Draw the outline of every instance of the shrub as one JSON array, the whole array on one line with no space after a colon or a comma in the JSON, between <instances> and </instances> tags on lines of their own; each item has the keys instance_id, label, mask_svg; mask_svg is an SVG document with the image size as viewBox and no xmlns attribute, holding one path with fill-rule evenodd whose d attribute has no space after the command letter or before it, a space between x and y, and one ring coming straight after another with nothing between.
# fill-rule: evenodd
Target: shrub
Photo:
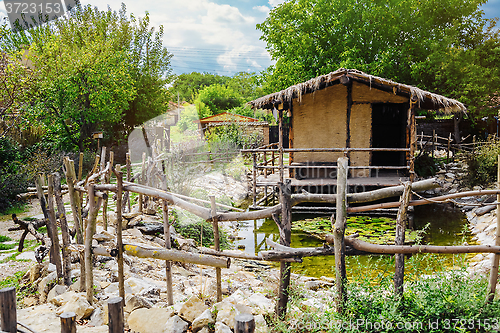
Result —
<instances>
[{"instance_id":1,"label":"shrub","mask_svg":"<svg viewBox=\"0 0 500 333\"><path fill-rule=\"evenodd\" d=\"M498 156L500 153L500 142L491 140L490 139L480 148L474 152L466 155L466 162L468 166L469 173L467 179L470 185L486 185L495 181L497 177L498 160Z\"/></svg>"},{"instance_id":2,"label":"shrub","mask_svg":"<svg viewBox=\"0 0 500 333\"><path fill-rule=\"evenodd\" d=\"M0 138L0 212L4 211L18 202L17 195L26 191L28 184L28 179L26 174L22 173L23 165L21 161L21 155L20 150L16 143L12 140L4 137L5 138Z\"/></svg>"},{"instance_id":3,"label":"shrub","mask_svg":"<svg viewBox=\"0 0 500 333\"><path fill-rule=\"evenodd\" d=\"M416 158L414 164L415 171L418 176L423 177L427 177L434 176L439 169L439 167L437 163L436 164L436 159L432 157L428 154L427 153L423 153Z\"/></svg>"},{"instance_id":4,"label":"shrub","mask_svg":"<svg viewBox=\"0 0 500 333\"><path fill-rule=\"evenodd\" d=\"M200 222L188 223L177 223L175 226L176 231L185 238L193 239L199 247L201 240L202 242L202 246L207 247L214 245L214 237L213 228L212 224L206 221L198 221ZM221 249L225 249L230 248L230 246L227 235L223 230L219 230L219 237L220 245ZM200 235L203 234L203 237Z\"/></svg>"}]
</instances>

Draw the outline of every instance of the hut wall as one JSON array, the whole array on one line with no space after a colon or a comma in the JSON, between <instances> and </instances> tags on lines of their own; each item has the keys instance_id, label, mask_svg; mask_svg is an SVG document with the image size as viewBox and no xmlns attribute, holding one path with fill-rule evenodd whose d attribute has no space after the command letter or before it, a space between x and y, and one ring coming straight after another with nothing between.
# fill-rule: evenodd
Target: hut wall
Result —
<instances>
[{"instance_id":1,"label":"hut wall","mask_svg":"<svg viewBox=\"0 0 500 333\"><path fill-rule=\"evenodd\" d=\"M293 102L294 105L292 123L294 135L293 142L293 148L332 148L345 147L347 136L347 88L343 85L334 85L310 94L303 95L301 103L296 98ZM338 158L342 156L342 153L294 153L294 162L304 163L311 162L336 162Z\"/></svg>"},{"instance_id":2,"label":"hut wall","mask_svg":"<svg viewBox=\"0 0 500 333\"><path fill-rule=\"evenodd\" d=\"M359 103L404 103L409 101L408 97L400 96L396 95L388 92L382 91L364 84L354 81L353 84L353 89L352 98L354 103L358 102Z\"/></svg>"},{"instance_id":3,"label":"hut wall","mask_svg":"<svg viewBox=\"0 0 500 333\"><path fill-rule=\"evenodd\" d=\"M372 111L371 104L367 103L361 104L353 104L351 109L350 124L350 146L354 148L367 148L371 147L372 128ZM371 152L354 152L356 151L350 153L350 166L370 166ZM369 169L355 169L351 170L351 177L370 177Z\"/></svg>"}]
</instances>

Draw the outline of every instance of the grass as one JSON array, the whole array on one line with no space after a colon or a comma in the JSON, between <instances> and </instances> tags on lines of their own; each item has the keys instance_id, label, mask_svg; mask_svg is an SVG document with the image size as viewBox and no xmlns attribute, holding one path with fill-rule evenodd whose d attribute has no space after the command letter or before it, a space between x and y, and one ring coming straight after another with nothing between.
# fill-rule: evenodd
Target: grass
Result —
<instances>
[{"instance_id":1,"label":"grass","mask_svg":"<svg viewBox=\"0 0 500 333\"><path fill-rule=\"evenodd\" d=\"M0 235L0 243L6 242L7 241L11 241L12 239L10 237L2 235Z\"/></svg>"},{"instance_id":2,"label":"grass","mask_svg":"<svg viewBox=\"0 0 500 333\"><path fill-rule=\"evenodd\" d=\"M500 300L496 299L491 303L486 303L488 281L485 276L471 276L467 271L466 255L456 255L454 259L458 268L454 270L440 270L431 275L422 275L422 267L433 263L436 267L442 266L442 258L438 256L413 256L406 261L405 287L403 299L394 295L392 275L381 274L377 278L365 273L372 269L369 265L359 267L351 280L347 284L348 295L344 314L337 314L333 296L326 296L321 302L326 306L321 310L310 307L305 308L303 303L312 293L301 286L292 284L286 318L282 320L270 319L271 328L273 332L393 332L487 332L496 331L500 325ZM335 295L335 288L331 288L331 293Z\"/></svg>"},{"instance_id":3,"label":"grass","mask_svg":"<svg viewBox=\"0 0 500 333\"><path fill-rule=\"evenodd\" d=\"M0 251L10 250L11 249L15 247L17 245L13 244L6 244L0 243Z\"/></svg>"}]
</instances>

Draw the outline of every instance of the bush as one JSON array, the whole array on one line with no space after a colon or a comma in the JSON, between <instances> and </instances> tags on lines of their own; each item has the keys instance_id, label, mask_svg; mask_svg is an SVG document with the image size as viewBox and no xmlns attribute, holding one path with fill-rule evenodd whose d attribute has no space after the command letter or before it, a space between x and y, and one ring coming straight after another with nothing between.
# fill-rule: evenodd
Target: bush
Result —
<instances>
[{"instance_id":1,"label":"bush","mask_svg":"<svg viewBox=\"0 0 500 333\"><path fill-rule=\"evenodd\" d=\"M8 138L0 138L0 212L3 212L18 202L17 195L26 191L28 186L28 176L22 172L23 166L20 150L16 143L12 140Z\"/></svg>"},{"instance_id":2,"label":"bush","mask_svg":"<svg viewBox=\"0 0 500 333\"><path fill-rule=\"evenodd\" d=\"M437 162L435 158L431 157L428 153L423 153L416 158L414 166L416 174L420 177L428 177L433 176L439 171L439 167Z\"/></svg>"},{"instance_id":3,"label":"bush","mask_svg":"<svg viewBox=\"0 0 500 333\"><path fill-rule=\"evenodd\" d=\"M467 179L470 185L486 185L496 181L498 164L498 156L500 153L500 142L491 140L488 140L483 146L473 153L466 154L466 162L468 166L469 173Z\"/></svg>"},{"instance_id":4,"label":"bush","mask_svg":"<svg viewBox=\"0 0 500 333\"><path fill-rule=\"evenodd\" d=\"M214 245L214 237L213 228L212 224L206 221L202 222L188 223L177 223L175 226L175 230L182 236L189 239L193 239L199 247L202 239L202 246L207 247ZM220 245L221 249L227 249L231 247L228 240L227 235L224 231L219 230L219 237ZM203 232L203 238L200 237Z\"/></svg>"}]
</instances>

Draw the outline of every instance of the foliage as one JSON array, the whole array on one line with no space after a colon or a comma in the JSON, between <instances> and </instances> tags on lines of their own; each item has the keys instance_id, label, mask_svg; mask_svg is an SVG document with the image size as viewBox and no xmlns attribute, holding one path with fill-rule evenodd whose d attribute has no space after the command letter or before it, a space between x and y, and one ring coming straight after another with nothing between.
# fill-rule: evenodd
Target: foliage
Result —
<instances>
[{"instance_id":1,"label":"foliage","mask_svg":"<svg viewBox=\"0 0 500 333\"><path fill-rule=\"evenodd\" d=\"M466 161L468 168L468 181L472 186L477 185L487 185L497 180L498 160L498 156L500 153L500 142L489 139L485 144L475 151L466 155Z\"/></svg>"},{"instance_id":2,"label":"foliage","mask_svg":"<svg viewBox=\"0 0 500 333\"><path fill-rule=\"evenodd\" d=\"M11 241L12 239L10 237L2 235L0 235L0 242L2 242Z\"/></svg>"},{"instance_id":3,"label":"foliage","mask_svg":"<svg viewBox=\"0 0 500 333\"><path fill-rule=\"evenodd\" d=\"M4 211L13 205L18 201L17 196L19 194L25 192L28 186L28 180L27 175L20 172L22 168L21 159L21 154L16 144L10 138L0 138L0 212Z\"/></svg>"},{"instance_id":4,"label":"foliage","mask_svg":"<svg viewBox=\"0 0 500 333\"><path fill-rule=\"evenodd\" d=\"M206 221L200 221L195 223L177 223L175 226L175 230L182 236L189 239L193 239L198 245L198 247L202 241L202 246L207 247L211 247L214 243L214 237L213 228L212 224ZM227 249L231 247L228 240L227 235L223 230L219 230L219 237L220 245L221 249Z\"/></svg>"},{"instance_id":5,"label":"foliage","mask_svg":"<svg viewBox=\"0 0 500 333\"><path fill-rule=\"evenodd\" d=\"M436 159L431 157L428 153L424 153L416 157L414 164L416 174L420 177L429 177L435 175L438 170L439 172L439 168L436 162Z\"/></svg>"},{"instance_id":6,"label":"foliage","mask_svg":"<svg viewBox=\"0 0 500 333\"><path fill-rule=\"evenodd\" d=\"M174 81L172 85L169 90L174 99L178 96L181 102L184 101L189 103L193 103L197 96L199 91L206 87L216 84L225 84L230 78L226 76L215 75L217 74L191 72L193 73L186 74L186 73L178 75L174 77Z\"/></svg>"},{"instance_id":7,"label":"foliage","mask_svg":"<svg viewBox=\"0 0 500 333\"><path fill-rule=\"evenodd\" d=\"M261 39L267 43L267 48L276 63L262 74L267 85L264 90L270 93L340 68L355 68L370 74L384 77L456 98L468 104L471 111L485 108L491 97L497 93L500 82L500 39L495 19L484 19L479 6L485 2L481 0L427 0L379 1L363 0L359 1L337 0L290 0L273 8L264 22L256 26L262 33Z\"/></svg>"},{"instance_id":8,"label":"foliage","mask_svg":"<svg viewBox=\"0 0 500 333\"><path fill-rule=\"evenodd\" d=\"M210 116L215 115L235 107L240 106L243 101L240 95L233 89L223 85L216 84L204 88L200 91L194 102L196 106L200 119Z\"/></svg>"},{"instance_id":9,"label":"foliage","mask_svg":"<svg viewBox=\"0 0 500 333\"><path fill-rule=\"evenodd\" d=\"M233 123L228 125L222 126L213 127L206 131L205 136L208 143L212 146L215 144L227 143L227 144L231 143L235 146L241 149L247 149L256 148L262 145L263 139L257 132L249 131L245 130L245 125L240 125Z\"/></svg>"},{"instance_id":10,"label":"foliage","mask_svg":"<svg viewBox=\"0 0 500 333\"><path fill-rule=\"evenodd\" d=\"M347 220L347 227L345 233L346 235L359 234L359 239L365 241L377 244L393 244L394 242L396 230L396 221L393 219L385 217L351 216ZM332 225L330 219L319 217L317 218L294 221L292 227L292 231L301 231L312 235L323 240L327 233L328 234L333 233ZM409 230L406 230L405 237L405 242L414 242L419 232Z\"/></svg>"},{"instance_id":11,"label":"foliage","mask_svg":"<svg viewBox=\"0 0 500 333\"><path fill-rule=\"evenodd\" d=\"M58 20L51 24L8 35L1 40L1 48L11 53L20 51L28 45L27 56L32 63L36 78L32 91L33 105L26 114L27 123L42 122L49 132L49 139L69 148L77 147L81 151L90 144L90 135L97 130L105 131L106 137L115 139L123 137L133 126L159 114L167 109L168 95L164 85L170 81L169 61L171 56L162 45L163 27L157 31L149 26L149 15L137 20L132 14L128 19L124 4L119 13L112 11L100 11L90 6L82 7L78 6L70 16Z\"/></svg>"},{"instance_id":12,"label":"foliage","mask_svg":"<svg viewBox=\"0 0 500 333\"><path fill-rule=\"evenodd\" d=\"M498 319L500 315L500 302L497 298L491 303L485 303L488 282L485 276L471 276L467 271L463 256L457 256L457 262L462 263L459 270L435 272L432 276L423 276L418 269L423 256L412 256L405 264L413 273L408 273L405 277L404 297L400 298L394 295L392 276L380 276L376 281L367 277L366 272L371 270L370 265L359 267L359 274L353 275L353 280L347 283L348 295L345 314L341 315L336 312L332 297L322 299L326 306L324 310L316 310L309 307L307 311L298 311L307 294L300 286L293 286L286 319L273 321L272 326L273 332L438 332L490 332L495 324L499 325Z\"/></svg>"}]
</instances>

